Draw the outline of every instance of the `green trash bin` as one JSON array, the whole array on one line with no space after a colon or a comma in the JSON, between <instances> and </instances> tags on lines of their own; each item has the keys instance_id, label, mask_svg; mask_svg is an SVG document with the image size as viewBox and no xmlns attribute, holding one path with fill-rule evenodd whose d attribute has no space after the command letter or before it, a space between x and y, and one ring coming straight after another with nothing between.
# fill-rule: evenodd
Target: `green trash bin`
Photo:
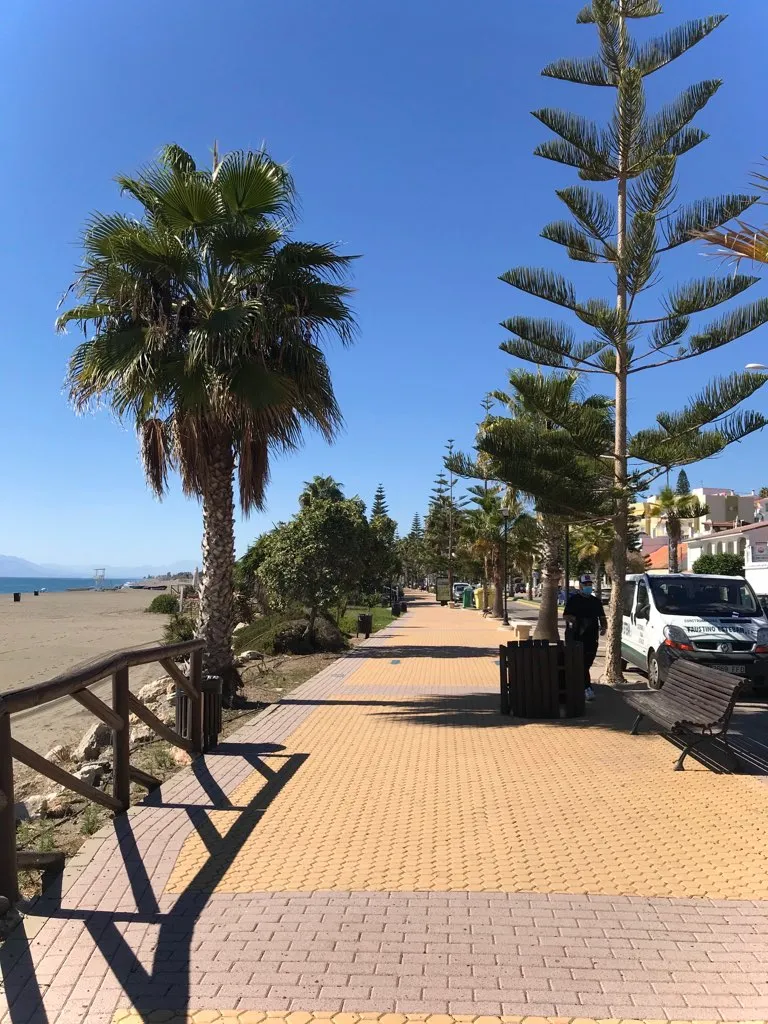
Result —
<instances>
[{"instance_id":1,"label":"green trash bin","mask_svg":"<svg viewBox=\"0 0 768 1024\"><path fill-rule=\"evenodd\" d=\"M462 597L462 604L463 608L474 608L474 589L468 587L463 590Z\"/></svg>"}]
</instances>

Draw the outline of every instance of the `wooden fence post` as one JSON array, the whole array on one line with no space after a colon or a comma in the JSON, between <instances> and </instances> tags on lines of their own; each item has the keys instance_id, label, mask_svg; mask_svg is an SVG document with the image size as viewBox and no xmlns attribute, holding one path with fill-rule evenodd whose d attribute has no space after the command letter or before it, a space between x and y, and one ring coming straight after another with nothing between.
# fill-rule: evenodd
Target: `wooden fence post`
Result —
<instances>
[{"instance_id":1,"label":"wooden fence post","mask_svg":"<svg viewBox=\"0 0 768 1024\"><path fill-rule=\"evenodd\" d=\"M17 866L15 808L13 770L13 760L11 752L11 729L10 714L0 711L0 896L6 897L13 906L19 899Z\"/></svg>"},{"instance_id":2,"label":"wooden fence post","mask_svg":"<svg viewBox=\"0 0 768 1024\"><path fill-rule=\"evenodd\" d=\"M202 661L203 653L201 649L191 651L189 673L191 682L194 688L195 696L190 702L190 737L193 753L203 753L204 744L203 727L204 699L202 689Z\"/></svg>"},{"instance_id":3,"label":"wooden fence post","mask_svg":"<svg viewBox=\"0 0 768 1024\"><path fill-rule=\"evenodd\" d=\"M123 725L120 730L113 730L113 795L120 803L123 811L127 810L130 804L130 736L129 713L129 668L118 669L113 675L113 710L122 719Z\"/></svg>"}]
</instances>

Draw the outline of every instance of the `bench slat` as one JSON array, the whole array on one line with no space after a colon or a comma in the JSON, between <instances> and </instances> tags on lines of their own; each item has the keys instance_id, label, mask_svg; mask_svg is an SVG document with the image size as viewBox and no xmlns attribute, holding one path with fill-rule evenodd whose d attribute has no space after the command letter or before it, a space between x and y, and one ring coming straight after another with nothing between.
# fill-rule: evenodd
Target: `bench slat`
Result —
<instances>
[{"instance_id":1,"label":"bench slat","mask_svg":"<svg viewBox=\"0 0 768 1024\"><path fill-rule=\"evenodd\" d=\"M662 690L651 692L628 692L623 695L628 703L638 711L670 730L681 729L704 731L711 729L722 731L726 728L743 681L741 677L698 666L694 663L678 661L673 666Z\"/></svg>"}]
</instances>

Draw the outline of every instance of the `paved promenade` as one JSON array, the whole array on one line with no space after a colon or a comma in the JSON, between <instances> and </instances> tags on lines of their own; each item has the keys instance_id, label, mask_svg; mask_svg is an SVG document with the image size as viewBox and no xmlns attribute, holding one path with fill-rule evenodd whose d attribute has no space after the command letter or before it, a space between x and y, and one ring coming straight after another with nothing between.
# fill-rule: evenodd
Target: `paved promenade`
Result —
<instances>
[{"instance_id":1,"label":"paved promenade","mask_svg":"<svg viewBox=\"0 0 768 1024\"><path fill-rule=\"evenodd\" d=\"M712 773L691 757L683 774L672 771L676 750L658 735L629 736L630 717L616 694L601 687L584 720L526 724L498 715L498 629L476 612L440 608L422 597L407 615L291 694L87 843L55 892L48 892L2 950L1 1024L137 1024L141 1021L283 1021L302 1024L333 1017L335 1024L377 1019L383 1024L521 1021L526 1018L569 1020L739 1021L768 1019L768 786L761 778Z\"/></svg>"}]
</instances>

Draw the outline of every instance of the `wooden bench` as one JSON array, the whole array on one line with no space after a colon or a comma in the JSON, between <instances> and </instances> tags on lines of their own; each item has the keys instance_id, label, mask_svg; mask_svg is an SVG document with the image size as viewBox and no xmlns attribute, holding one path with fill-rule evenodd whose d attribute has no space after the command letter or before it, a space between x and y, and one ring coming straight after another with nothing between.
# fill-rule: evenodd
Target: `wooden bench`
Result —
<instances>
[{"instance_id":1,"label":"wooden bench","mask_svg":"<svg viewBox=\"0 0 768 1024\"><path fill-rule=\"evenodd\" d=\"M683 770L683 762L692 748L707 738L718 738L738 770L740 765L738 759L728 744L726 735L743 678L680 659L674 664L661 691L624 691L622 695L628 704L639 713L630 733L636 735L641 721L645 716L660 725L664 731L685 741L685 745L675 766L675 770Z\"/></svg>"}]
</instances>

